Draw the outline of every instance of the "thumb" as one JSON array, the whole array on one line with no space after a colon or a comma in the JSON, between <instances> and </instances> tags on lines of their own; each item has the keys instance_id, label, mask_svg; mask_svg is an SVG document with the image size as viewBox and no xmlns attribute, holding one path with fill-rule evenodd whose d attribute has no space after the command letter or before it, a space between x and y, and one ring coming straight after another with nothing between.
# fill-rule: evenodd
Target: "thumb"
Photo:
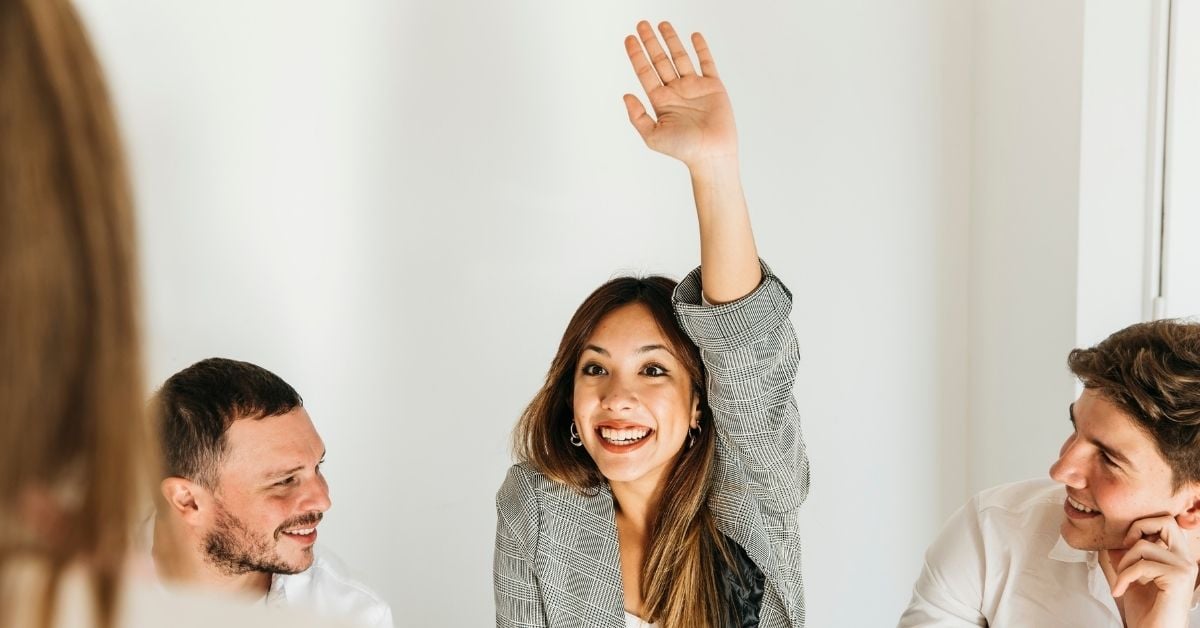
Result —
<instances>
[{"instance_id":1,"label":"thumb","mask_svg":"<svg viewBox=\"0 0 1200 628\"><path fill-rule=\"evenodd\" d=\"M631 122L643 140L646 140L650 133L654 130L655 122L647 113L645 108L642 104L639 99L631 94L625 94L623 98L629 118Z\"/></svg>"}]
</instances>

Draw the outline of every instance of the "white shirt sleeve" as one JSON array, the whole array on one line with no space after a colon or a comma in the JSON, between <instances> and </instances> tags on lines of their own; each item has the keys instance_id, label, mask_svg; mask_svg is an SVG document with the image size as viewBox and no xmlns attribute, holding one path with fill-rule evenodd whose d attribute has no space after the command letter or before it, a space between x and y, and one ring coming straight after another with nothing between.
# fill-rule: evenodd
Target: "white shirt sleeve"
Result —
<instances>
[{"instance_id":1,"label":"white shirt sleeve","mask_svg":"<svg viewBox=\"0 0 1200 628\"><path fill-rule=\"evenodd\" d=\"M984 601L986 556L979 516L977 498L973 498L950 518L938 537L928 549L923 569L914 587L912 599L899 621L899 628L933 627L940 628L961 628L987 626L988 622L983 613Z\"/></svg>"},{"instance_id":2,"label":"white shirt sleeve","mask_svg":"<svg viewBox=\"0 0 1200 628\"><path fill-rule=\"evenodd\" d=\"M377 612L374 621L370 624L370 628L395 628L394 622L390 606L382 603Z\"/></svg>"}]
</instances>

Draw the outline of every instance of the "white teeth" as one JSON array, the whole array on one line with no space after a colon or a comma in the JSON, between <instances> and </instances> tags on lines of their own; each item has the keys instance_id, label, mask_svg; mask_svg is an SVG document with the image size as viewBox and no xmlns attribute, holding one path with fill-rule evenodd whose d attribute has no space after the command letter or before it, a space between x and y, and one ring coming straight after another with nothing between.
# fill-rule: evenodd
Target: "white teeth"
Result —
<instances>
[{"instance_id":1,"label":"white teeth","mask_svg":"<svg viewBox=\"0 0 1200 628\"><path fill-rule=\"evenodd\" d=\"M1090 508L1075 500L1068 496L1068 503L1075 509L1082 512L1087 513L1098 512L1097 510Z\"/></svg>"},{"instance_id":2,"label":"white teeth","mask_svg":"<svg viewBox=\"0 0 1200 628\"><path fill-rule=\"evenodd\" d=\"M646 427L629 428L619 429L603 427L600 430L601 436L606 440L615 444L629 444L640 440L648 435L651 430Z\"/></svg>"},{"instance_id":3,"label":"white teeth","mask_svg":"<svg viewBox=\"0 0 1200 628\"><path fill-rule=\"evenodd\" d=\"M286 534L299 535L307 535L312 533L316 528L310 528L308 529L302 529L285 531Z\"/></svg>"}]
</instances>

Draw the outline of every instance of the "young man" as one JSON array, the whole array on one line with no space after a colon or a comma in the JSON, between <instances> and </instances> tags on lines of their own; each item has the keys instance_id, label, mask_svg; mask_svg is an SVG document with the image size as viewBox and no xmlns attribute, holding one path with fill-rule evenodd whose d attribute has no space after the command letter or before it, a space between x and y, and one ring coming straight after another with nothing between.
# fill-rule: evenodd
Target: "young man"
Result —
<instances>
[{"instance_id":1,"label":"young man","mask_svg":"<svg viewBox=\"0 0 1200 628\"><path fill-rule=\"evenodd\" d=\"M201 361L170 377L155 396L154 405L164 456L166 477L162 480L153 534L153 558L160 578L169 583L193 585L226 591L273 605L297 606L373 628L392 628L391 608L369 589L344 574L340 563L314 549L320 522L331 505L328 486L320 469L326 450L295 390L275 374L249 363L215 358Z\"/></svg>"},{"instance_id":2,"label":"young man","mask_svg":"<svg viewBox=\"0 0 1200 628\"><path fill-rule=\"evenodd\" d=\"M1200 626L1200 610L1195 610L1200 539L1200 322L1157 321L1133 325L1110 336L1094 348L1072 350L1067 363L1086 388L1069 410L1074 432L1068 437L1050 471L1051 480L1034 480L997 487L980 493L953 516L929 550L909 606L899 626L1001 626L1174 627Z\"/></svg>"}]
</instances>

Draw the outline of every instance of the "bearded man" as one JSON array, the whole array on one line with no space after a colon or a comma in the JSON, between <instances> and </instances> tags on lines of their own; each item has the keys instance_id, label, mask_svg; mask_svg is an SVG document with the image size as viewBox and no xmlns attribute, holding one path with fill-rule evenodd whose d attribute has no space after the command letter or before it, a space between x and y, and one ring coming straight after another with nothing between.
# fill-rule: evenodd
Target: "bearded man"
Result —
<instances>
[{"instance_id":1,"label":"bearded man","mask_svg":"<svg viewBox=\"0 0 1200 628\"><path fill-rule=\"evenodd\" d=\"M168 378L152 402L166 467L154 518L152 553L157 574L165 584L196 586L224 591L273 606L301 607L370 628L393 628L391 608L370 589L348 576L333 555L315 549L319 526L331 503L327 482L321 470L326 450L297 392L278 376L254 364L214 357L197 363Z\"/></svg>"}]
</instances>

